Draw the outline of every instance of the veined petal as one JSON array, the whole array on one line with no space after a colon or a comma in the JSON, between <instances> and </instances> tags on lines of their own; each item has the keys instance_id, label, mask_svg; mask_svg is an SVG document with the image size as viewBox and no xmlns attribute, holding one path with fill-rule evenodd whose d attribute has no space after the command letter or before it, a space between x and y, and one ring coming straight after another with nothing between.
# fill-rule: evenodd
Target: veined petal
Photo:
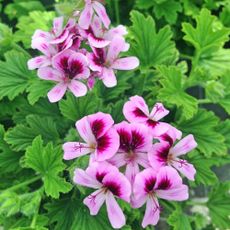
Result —
<instances>
[{"instance_id":1,"label":"veined petal","mask_svg":"<svg viewBox=\"0 0 230 230\"><path fill-rule=\"evenodd\" d=\"M38 68L45 67L51 65L51 61L50 58L47 57L43 55L36 57L29 60L27 64L29 69L29 70L33 70Z\"/></svg>"},{"instance_id":2,"label":"veined petal","mask_svg":"<svg viewBox=\"0 0 230 230\"><path fill-rule=\"evenodd\" d=\"M130 122L144 122L149 119L148 118L149 112L148 107L145 102L143 98L139 96L134 96L130 98L130 101L126 102L124 105L123 109L123 113L126 119Z\"/></svg>"},{"instance_id":3,"label":"veined petal","mask_svg":"<svg viewBox=\"0 0 230 230\"><path fill-rule=\"evenodd\" d=\"M81 97L86 95L87 93L87 88L85 84L79 81L75 80L71 80L71 81L68 85L68 87L73 94L77 97Z\"/></svg>"},{"instance_id":4,"label":"veined petal","mask_svg":"<svg viewBox=\"0 0 230 230\"><path fill-rule=\"evenodd\" d=\"M125 58L121 58L114 61L111 67L114 69L121 70L131 70L137 68L139 65L139 60L135 57L127 57Z\"/></svg>"},{"instance_id":5,"label":"veined petal","mask_svg":"<svg viewBox=\"0 0 230 230\"><path fill-rule=\"evenodd\" d=\"M126 27L122 25L118 25L118 26L111 29L105 34L105 38L109 40L111 40L116 36L123 36L127 34L128 33Z\"/></svg>"},{"instance_id":6,"label":"veined petal","mask_svg":"<svg viewBox=\"0 0 230 230\"><path fill-rule=\"evenodd\" d=\"M59 83L53 88L48 92L48 98L51 103L53 103L59 101L64 95L67 89L67 84L65 83L61 83L63 82Z\"/></svg>"},{"instance_id":7,"label":"veined petal","mask_svg":"<svg viewBox=\"0 0 230 230\"><path fill-rule=\"evenodd\" d=\"M58 82L62 81L61 77L61 73L58 71L50 67L42 67L44 68L39 68L37 73L38 77L45 80L49 80Z\"/></svg>"},{"instance_id":8,"label":"veined petal","mask_svg":"<svg viewBox=\"0 0 230 230\"><path fill-rule=\"evenodd\" d=\"M84 141L91 145L94 144L96 144L96 141L95 136L94 136L92 131L91 128L88 117L87 116L83 118L76 122L76 127L81 137L82 137Z\"/></svg>"},{"instance_id":9,"label":"veined petal","mask_svg":"<svg viewBox=\"0 0 230 230\"><path fill-rule=\"evenodd\" d=\"M92 3L94 9L96 12L98 16L101 20L106 28L108 29L109 26L111 22L107 14L104 6L100 3L96 1L94 3L93 1L93 5Z\"/></svg>"},{"instance_id":10,"label":"veined petal","mask_svg":"<svg viewBox=\"0 0 230 230\"><path fill-rule=\"evenodd\" d=\"M190 180L194 181L196 172L196 170L193 165L184 160L182 160L178 158L176 158L174 162L173 160L170 164L174 167L186 177Z\"/></svg>"},{"instance_id":11,"label":"veined petal","mask_svg":"<svg viewBox=\"0 0 230 230\"><path fill-rule=\"evenodd\" d=\"M195 140L194 139L193 135L189 134L191 135L189 135L185 137L181 140L171 149L170 154L171 152L174 156L178 156L183 155L189 152L195 148L196 148L197 144Z\"/></svg>"},{"instance_id":12,"label":"veined petal","mask_svg":"<svg viewBox=\"0 0 230 230\"><path fill-rule=\"evenodd\" d=\"M136 176L139 172L139 167L137 163L135 162L131 162L127 164L126 168L125 175L130 182L132 186L134 183L134 181Z\"/></svg>"},{"instance_id":13,"label":"veined petal","mask_svg":"<svg viewBox=\"0 0 230 230\"><path fill-rule=\"evenodd\" d=\"M103 67L101 63L99 62L98 61L98 57L93 53L88 53L87 55L89 62L89 68L93 71L103 72L102 71Z\"/></svg>"},{"instance_id":14,"label":"veined petal","mask_svg":"<svg viewBox=\"0 0 230 230\"><path fill-rule=\"evenodd\" d=\"M60 35L63 29L63 27L64 17L62 16L60 17L58 17L54 18L53 23L53 32L54 32L56 36Z\"/></svg>"},{"instance_id":15,"label":"veined petal","mask_svg":"<svg viewBox=\"0 0 230 230\"><path fill-rule=\"evenodd\" d=\"M34 49L36 49L40 51L46 56L51 57L55 52L55 51L54 47L50 46L48 41L47 41L42 38L35 38L37 39L33 39L32 42L31 47Z\"/></svg>"},{"instance_id":16,"label":"veined petal","mask_svg":"<svg viewBox=\"0 0 230 230\"><path fill-rule=\"evenodd\" d=\"M43 39L45 41L49 41L52 37L50 33L45 31L43 31L39 29L37 29L34 33L32 37L32 40L41 39Z\"/></svg>"},{"instance_id":17,"label":"veined petal","mask_svg":"<svg viewBox=\"0 0 230 230\"><path fill-rule=\"evenodd\" d=\"M157 170L158 169L163 166L167 164L168 158L170 147L170 146L167 142L163 142L161 143L154 143L152 147L148 153L148 158L150 163L153 168Z\"/></svg>"},{"instance_id":18,"label":"veined petal","mask_svg":"<svg viewBox=\"0 0 230 230\"><path fill-rule=\"evenodd\" d=\"M102 189L98 190L97 190L84 199L83 203L89 208L91 216L92 215L97 215L101 207L105 201L106 197L106 196L103 191Z\"/></svg>"},{"instance_id":19,"label":"veined petal","mask_svg":"<svg viewBox=\"0 0 230 230\"><path fill-rule=\"evenodd\" d=\"M92 17L93 13L93 9L91 5L92 4L86 4L84 9L81 14L79 19L79 23L78 21L80 27L84 29L88 29L91 22Z\"/></svg>"},{"instance_id":20,"label":"veined petal","mask_svg":"<svg viewBox=\"0 0 230 230\"><path fill-rule=\"evenodd\" d=\"M88 39L90 46L98 48L103 48L109 45L110 43L110 41L103 38L97 37L92 34L89 34L88 37Z\"/></svg>"},{"instance_id":21,"label":"veined petal","mask_svg":"<svg viewBox=\"0 0 230 230\"><path fill-rule=\"evenodd\" d=\"M93 150L91 147L84 143L76 142L68 142L63 145L64 154L63 158L66 160L70 160L89 153L94 152L94 148Z\"/></svg>"},{"instance_id":22,"label":"veined petal","mask_svg":"<svg viewBox=\"0 0 230 230\"><path fill-rule=\"evenodd\" d=\"M59 35L51 41L50 40L50 44L57 44L62 43L66 40L69 35L69 31L65 29L64 29L60 35Z\"/></svg>"},{"instance_id":23,"label":"veined petal","mask_svg":"<svg viewBox=\"0 0 230 230\"><path fill-rule=\"evenodd\" d=\"M92 177L85 171L81 169L75 169L74 174L74 176L73 181L77 184L91 188L93 188L97 189L101 187L101 183L96 180Z\"/></svg>"},{"instance_id":24,"label":"veined petal","mask_svg":"<svg viewBox=\"0 0 230 230\"><path fill-rule=\"evenodd\" d=\"M142 223L142 227L145 228L149 225L156 225L158 222L160 218L160 209L159 204L157 199L153 197L149 198L148 197L146 204L146 209L144 217Z\"/></svg>"},{"instance_id":25,"label":"veined petal","mask_svg":"<svg viewBox=\"0 0 230 230\"><path fill-rule=\"evenodd\" d=\"M109 68L105 68L105 66L102 70L102 80L105 86L110 88L116 86L117 84L117 80L115 75L113 69Z\"/></svg>"},{"instance_id":26,"label":"veined petal","mask_svg":"<svg viewBox=\"0 0 230 230\"><path fill-rule=\"evenodd\" d=\"M164 107L162 103L156 103L153 108L150 114L150 116L153 120L157 121L166 116L169 112L169 110L168 110Z\"/></svg>"},{"instance_id":27,"label":"veined petal","mask_svg":"<svg viewBox=\"0 0 230 230\"><path fill-rule=\"evenodd\" d=\"M97 140L97 146L95 152L95 156L96 160L101 161L103 161L111 158L115 155L119 148L119 136L116 131L116 130L112 128L106 132L103 136L98 139Z\"/></svg>"},{"instance_id":28,"label":"veined petal","mask_svg":"<svg viewBox=\"0 0 230 230\"><path fill-rule=\"evenodd\" d=\"M178 201L182 201L187 200L189 196L188 192L188 188L187 186L182 184L183 185L178 186L178 187L166 190L156 190L156 193L159 198L167 200Z\"/></svg>"},{"instance_id":29,"label":"veined petal","mask_svg":"<svg viewBox=\"0 0 230 230\"><path fill-rule=\"evenodd\" d=\"M112 158L108 160L109 163L119 168L125 165L126 163L126 158L125 153L116 153Z\"/></svg>"},{"instance_id":30,"label":"veined petal","mask_svg":"<svg viewBox=\"0 0 230 230\"><path fill-rule=\"evenodd\" d=\"M105 187L115 196L126 201L126 202L130 202L131 189L131 185L127 178L121 173L118 171L114 171L105 175L105 176L102 181L104 187Z\"/></svg>"},{"instance_id":31,"label":"veined petal","mask_svg":"<svg viewBox=\"0 0 230 230\"><path fill-rule=\"evenodd\" d=\"M88 120L90 124L90 126L95 137L98 138L102 137L111 127L112 129L112 127L114 123L113 119L110 114L106 114L101 112L99 112L88 116Z\"/></svg>"},{"instance_id":32,"label":"veined petal","mask_svg":"<svg viewBox=\"0 0 230 230\"><path fill-rule=\"evenodd\" d=\"M145 195L141 195L137 197L135 196L131 196L131 206L134 208L139 208L143 206L146 202L147 200L147 196Z\"/></svg>"}]
</instances>

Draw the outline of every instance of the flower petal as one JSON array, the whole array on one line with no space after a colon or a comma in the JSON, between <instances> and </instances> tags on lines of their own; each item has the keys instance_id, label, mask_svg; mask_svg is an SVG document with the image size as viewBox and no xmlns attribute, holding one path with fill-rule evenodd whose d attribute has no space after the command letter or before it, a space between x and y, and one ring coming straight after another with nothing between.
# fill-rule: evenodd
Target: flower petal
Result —
<instances>
[{"instance_id":1,"label":"flower petal","mask_svg":"<svg viewBox=\"0 0 230 230\"><path fill-rule=\"evenodd\" d=\"M90 148L87 144L78 142L68 142L63 145L64 154L63 158L66 160L70 160L89 153L94 152L94 149Z\"/></svg>"},{"instance_id":2,"label":"flower petal","mask_svg":"<svg viewBox=\"0 0 230 230\"><path fill-rule=\"evenodd\" d=\"M189 135L185 137L181 140L172 148L170 152L175 156L178 156L183 155L189 152L195 148L196 148L197 144L195 140L194 139L193 135L189 134L191 135Z\"/></svg>"},{"instance_id":3,"label":"flower petal","mask_svg":"<svg viewBox=\"0 0 230 230\"><path fill-rule=\"evenodd\" d=\"M100 3L96 1L94 2L93 3L93 7L99 17L103 23L106 28L107 30L111 22L107 14L104 6Z\"/></svg>"},{"instance_id":4,"label":"flower petal","mask_svg":"<svg viewBox=\"0 0 230 230\"><path fill-rule=\"evenodd\" d=\"M73 181L77 184L91 188L93 188L97 189L101 187L101 183L100 183L92 177L85 171L81 169L75 169L74 174L74 176Z\"/></svg>"},{"instance_id":5,"label":"flower petal","mask_svg":"<svg viewBox=\"0 0 230 230\"><path fill-rule=\"evenodd\" d=\"M92 17L93 13L93 10L91 4L86 4L84 9L81 14L79 18L79 21L78 22L80 27L84 29L88 29L91 22Z\"/></svg>"},{"instance_id":6,"label":"flower petal","mask_svg":"<svg viewBox=\"0 0 230 230\"><path fill-rule=\"evenodd\" d=\"M42 67L44 68L39 68L37 73L38 77L45 80L49 80L58 82L62 81L61 78L61 73L58 71L50 67Z\"/></svg>"},{"instance_id":7,"label":"flower petal","mask_svg":"<svg viewBox=\"0 0 230 230\"><path fill-rule=\"evenodd\" d=\"M168 124L164 122L160 122L149 119L145 122L147 126L148 126L151 133L153 137L157 138L161 136L166 133L167 133L167 132L169 128Z\"/></svg>"},{"instance_id":8,"label":"flower petal","mask_svg":"<svg viewBox=\"0 0 230 230\"><path fill-rule=\"evenodd\" d=\"M109 163L119 168L125 165L126 163L126 158L125 153L116 153L112 158L108 160Z\"/></svg>"},{"instance_id":9,"label":"flower petal","mask_svg":"<svg viewBox=\"0 0 230 230\"><path fill-rule=\"evenodd\" d=\"M160 218L160 211L159 204L157 199L153 197L147 199L146 208L145 214L142 223L142 227L145 228L149 225L156 225L158 222Z\"/></svg>"},{"instance_id":10,"label":"flower petal","mask_svg":"<svg viewBox=\"0 0 230 230\"><path fill-rule=\"evenodd\" d=\"M116 131L115 129L111 128L110 130L106 132L103 136L98 139L97 140L97 147L95 151L95 156L96 160L101 161L103 161L112 158L116 153L119 147L119 136Z\"/></svg>"},{"instance_id":11,"label":"flower petal","mask_svg":"<svg viewBox=\"0 0 230 230\"><path fill-rule=\"evenodd\" d=\"M65 93L67 89L67 85L66 83L62 83L62 82L58 84L48 92L48 98L51 103L57 102L57 101L61 100Z\"/></svg>"},{"instance_id":12,"label":"flower petal","mask_svg":"<svg viewBox=\"0 0 230 230\"><path fill-rule=\"evenodd\" d=\"M97 190L84 199L83 203L89 208L91 216L92 215L97 215L101 207L105 201L106 197L103 191L104 190Z\"/></svg>"},{"instance_id":13,"label":"flower petal","mask_svg":"<svg viewBox=\"0 0 230 230\"><path fill-rule=\"evenodd\" d=\"M81 119L76 122L76 127L80 135L86 143L91 144L89 145L96 144L96 140L95 137L92 132L88 117L87 116Z\"/></svg>"},{"instance_id":14,"label":"flower petal","mask_svg":"<svg viewBox=\"0 0 230 230\"><path fill-rule=\"evenodd\" d=\"M65 29L64 29L60 35L59 35L51 41L50 40L50 44L57 44L62 43L67 39L69 35L69 31Z\"/></svg>"},{"instance_id":15,"label":"flower petal","mask_svg":"<svg viewBox=\"0 0 230 230\"><path fill-rule=\"evenodd\" d=\"M102 70L102 80L105 86L110 88L116 86L117 84L117 80L115 75L113 69L109 68L105 68L105 66Z\"/></svg>"},{"instance_id":16,"label":"flower petal","mask_svg":"<svg viewBox=\"0 0 230 230\"><path fill-rule=\"evenodd\" d=\"M87 88L85 84L79 81L73 80L68 84L68 87L73 94L77 97L85 96L87 93Z\"/></svg>"},{"instance_id":17,"label":"flower petal","mask_svg":"<svg viewBox=\"0 0 230 230\"><path fill-rule=\"evenodd\" d=\"M51 61L50 58L47 57L43 55L41 56L40 56L30 59L27 64L28 65L28 69L31 70L37 69L38 68L45 67L49 65L51 65Z\"/></svg>"},{"instance_id":18,"label":"flower petal","mask_svg":"<svg viewBox=\"0 0 230 230\"><path fill-rule=\"evenodd\" d=\"M122 58L118 59L113 63L111 67L114 69L121 70L131 70L137 68L139 65L140 64L138 59L135 57L125 57L127 58Z\"/></svg>"},{"instance_id":19,"label":"flower petal","mask_svg":"<svg viewBox=\"0 0 230 230\"><path fill-rule=\"evenodd\" d=\"M64 18L62 15L61 17L57 17L53 19L53 31L55 34L56 35L60 35L61 31L62 33L63 26Z\"/></svg>"},{"instance_id":20,"label":"flower petal","mask_svg":"<svg viewBox=\"0 0 230 230\"><path fill-rule=\"evenodd\" d=\"M130 101L126 102L124 105L123 109L123 113L126 119L130 122L144 122L149 119L148 118L149 112L148 107L145 102L143 98L139 96L134 96L130 98Z\"/></svg>"},{"instance_id":21,"label":"flower petal","mask_svg":"<svg viewBox=\"0 0 230 230\"><path fill-rule=\"evenodd\" d=\"M110 114L106 114L101 112L97 112L99 113L93 114L88 116L88 121L89 119L90 126L95 137L98 138L102 137L110 128L112 128L114 121Z\"/></svg>"},{"instance_id":22,"label":"flower petal","mask_svg":"<svg viewBox=\"0 0 230 230\"><path fill-rule=\"evenodd\" d=\"M153 120L157 121L166 116L169 112L169 110L168 110L164 107L162 103L156 103L153 108L150 114L150 116Z\"/></svg>"},{"instance_id":23,"label":"flower petal","mask_svg":"<svg viewBox=\"0 0 230 230\"><path fill-rule=\"evenodd\" d=\"M110 41L103 38L98 37L94 36L92 33L88 35L88 39L90 46L98 48L103 48L109 45L110 43Z\"/></svg>"},{"instance_id":24,"label":"flower petal","mask_svg":"<svg viewBox=\"0 0 230 230\"><path fill-rule=\"evenodd\" d=\"M125 175L130 182L132 186L134 183L134 181L136 176L139 172L139 167L137 163L135 162L131 162L127 164L126 168Z\"/></svg>"},{"instance_id":25,"label":"flower petal","mask_svg":"<svg viewBox=\"0 0 230 230\"><path fill-rule=\"evenodd\" d=\"M196 175L196 170L193 165L188 163L188 162L184 160L180 160L179 158L176 158L176 161L172 161L171 164L174 167L186 177L190 180L194 181L195 173Z\"/></svg>"}]
</instances>

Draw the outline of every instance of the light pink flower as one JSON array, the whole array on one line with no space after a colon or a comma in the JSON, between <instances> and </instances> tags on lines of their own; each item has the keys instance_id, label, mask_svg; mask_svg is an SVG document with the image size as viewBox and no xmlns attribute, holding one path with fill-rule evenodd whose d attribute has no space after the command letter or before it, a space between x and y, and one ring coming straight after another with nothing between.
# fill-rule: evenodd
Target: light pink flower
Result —
<instances>
[{"instance_id":1,"label":"light pink flower","mask_svg":"<svg viewBox=\"0 0 230 230\"><path fill-rule=\"evenodd\" d=\"M83 54L75 52L71 50L66 50L61 53L55 56L52 61L53 67L43 67L38 70L38 75L41 79L54 81L58 83L50 92L49 90L48 97L50 102L56 102L60 100L64 95L68 88L76 97L84 96L87 92L87 88L85 84L80 81L82 79L86 79L90 76L90 72L87 66L88 65L87 58Z\"/></svg>"},{"instance_id":2,"label":"light pink flower","mask_svg":"<svg viewBox=\"0 0 230 230\"><path fill-rule=\"evenodd\" d=\"M122 199L127 202L130 202L131 186L128 180L123 174L119 172L117 168L109 164L104 162L102 163L94 162L84 171L81 169L76 169L74 175L74 182L87 187L96 189L97 190L83 200L84 204L89 208L91 215L97 215L102 205L106 202L107 211L110 222L113 228L120 228L125 225L126 220L124 215L115 198L116 197Z\"/></svg>"},{"instance_id":3,"label":"light pink flower","mask_svg":"<svg viewBox=\"0 0 230 230\"><path fill-rule=\"evenodd\" d=\"M151 135L148 134L148 129L144 125L140 124L130 124L124 121L119 124L115 125L115 127L119 135L120 139L120 146L118 151L114 157L109 160L110 163L118 167L126 166L125 174L129 181L133 184L136 174L139 173L140 168L139 165L145 168L150 167L147 154L150 149L152 145L152 140Z\"/></svg>"},{"instance_id":4,"label":"light pink flower","mask_svg":"<svg viewBox=\"0 0 230 230\"><path fill-rule=\"evenodd\" d=\"M135 208L139 208L146 203L146 209L144 217L142 223L142 227L144 228L149 225L155 225L158 223L160 215L160 207L158 202L158 198L173 201L182 201L188 199L188 187L182 183L182 179L178 174L176 170L170 167L166 166L161 168L157 171L151 168L146 169L138 174L135 179L133 190L134 195L132 201L132 206Z\"/></svg>"},{"instance_id":5,"label":"light pink flower","mask_svg":"<svg viewBox=\"0 0 230 230\"><path fill-rule=\"evenodd\" d=\"M123 113L126 119L130 122L135 122L142 123L148 126L153 136L154 137L158 137L167 131L170 127L170 125L164 122L160 122L159 120L166 116L169 112L161 103L156 103L151 112L150 113L147 105L142 97L138 96L134 96L129 98L131 99L127 102L126 102L123 108Z\"/></svg>"},{"instance_id":6,"label":"light pink flower","mask_svg":"<svg viewBox=\"0 0 230 230\"><path fill-rule=\"evenodd\" d=\"M86 4L84 10L82 11L80 15L79 22L78 22L81 28L86 29L88 29L91 23L94 11L97 15L101 20L106 28L108 29L109 26L111 22L106 12L105 8L102 4L97 1L93 0L85 0Z\"/></svg>"},{"instance_id":7,"label":"light pink flower","mask_svg":"<svg viewBox=\"0 0 230 230\"><path fill-rule=\"evenodd\" d=\"M87 57L88 57L89 61L89 67L94 71L100 72L100 78L107 87L112 87L116 86L117 82L116 76L115 75L114 70L129 70L134 69L139 66L139 60L135 57L130 57L120 58L118 57L121 51L125 48L126 44L123 37L117 36L111 41L111 42L108 47L108 49L101 49L95 48L93 49L93 53L89 53Z\"/></svg>"},{"instance_id":8,"label":"light pink flower","mask_svg":"<svg viewBox=\"0 0 230 230\"><path fill-rule=\"evenodd\" d=\"M190 180L194 180L194 178L196 171L193 165L188 163L185 159L181 159L178 157L184 155L195 148L196 148L197 144L195 140L194 139L193 135L189 135L180 140L175 146L173 146L176 140L176 136L175 132L168 132L163 135L162 138L164 141L154 144L148 154L149 161L152 166L152 167L156 169L166 165L174 167L186 177Z\"/></svg>"},{"instance_id":9,"label":"light pink flower","mask_svg":"<svg viewBox=\"0 0 230 230\"><path fill-rule=\"evenodd\" d=\"M68 160L73 159L77 157L91 153L93 153L93 156L96 161L103 161L108 159L114 156L117 151L119 147L119 137L116 131L113 127L114 122L112 118L109 114L105 114L100 112L92 115L87 116L76 122L76 127L79 133L82 138L86 143L76 142L68 142L63 145L64 153L64 159Z\"/></svg>"}]
</instances>

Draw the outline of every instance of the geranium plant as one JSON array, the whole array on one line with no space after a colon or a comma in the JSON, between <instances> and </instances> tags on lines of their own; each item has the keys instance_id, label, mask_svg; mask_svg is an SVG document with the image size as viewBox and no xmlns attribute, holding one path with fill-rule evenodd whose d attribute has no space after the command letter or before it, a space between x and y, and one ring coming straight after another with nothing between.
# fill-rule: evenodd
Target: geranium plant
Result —
<instances>
[{"instance_id":1,"label":"geranium plant","mask_svg":"<svg viewBox=\"0 0 230 230\"><path fill-rule=\"evenodd\" d=\"M1 17L0 30L0 173L0 228L17 230L28 229L94 230L113 229L135 230L144 229L172 229L176 230L191 229L230 229L230 158L228 153L230 145L230 122L228 116L230 112L230 53L228 48L230 31L230 5L228 1L146 0L105 0L56 0L12 1L0 0Z\"/></svg>"}]
</instances>

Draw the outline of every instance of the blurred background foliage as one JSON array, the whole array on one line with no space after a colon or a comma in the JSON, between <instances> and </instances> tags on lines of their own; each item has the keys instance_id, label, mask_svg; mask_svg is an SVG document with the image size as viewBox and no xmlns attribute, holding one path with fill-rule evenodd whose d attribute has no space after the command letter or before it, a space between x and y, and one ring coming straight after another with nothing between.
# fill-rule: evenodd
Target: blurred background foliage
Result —
<instances>
[{"instance_id":1,"label":"blurred background foliage","mask_svg":"<svg viewBox=\"0 0 230 230\"><path fill-rule=\"evenodd\" d=\"M128 97L137 94L142 95L151 107L157 100L162 102L172 111L165 121L172 123L182 130L184 134L193 133L198 144L198 148L187 156L197 169L196 179L194 183L188 182L191 188L190 200L180 203L162 202L163 211L160 223L155 229L187 230L192 229L230 229L230 166L229 148L230 144L230 53L229 49L230 19L230 1L222 0L106 0L106 6L113 25L123 24L127 26L129 31L127 38L131 45L129 54L138 56L141 63L139 70L118 74L118 86L112 89L107 89L98 81L95 89L84 98L76 98L70 94L57 104L48 103L46 95L51 83L38 80L35 72L27 70L27 60L36 53L30 47L31 36L36 29L50 30L53 18L58 15L71 16L74 10L82 9L83 3L77 0L30 0L0 0L1 19L0 24L0 111L0 180L0 225L5 229L31 229L94 230L111 229L103 209L97 217L91 217L87 209L82 204L82 199L88 191L79 187L72 188L71 179L73 169L77 166L85 166L88 159L83 158L63 164L60 146L64 141L76 140L77 136L74 127L75 121L86 115L99 111L110 112L117 123L123 119L121 108ZM127 224L123 230L140 230L143 210L132 210L128 205L121 203L127 217Z\"/></svg>"}]
</instances>

